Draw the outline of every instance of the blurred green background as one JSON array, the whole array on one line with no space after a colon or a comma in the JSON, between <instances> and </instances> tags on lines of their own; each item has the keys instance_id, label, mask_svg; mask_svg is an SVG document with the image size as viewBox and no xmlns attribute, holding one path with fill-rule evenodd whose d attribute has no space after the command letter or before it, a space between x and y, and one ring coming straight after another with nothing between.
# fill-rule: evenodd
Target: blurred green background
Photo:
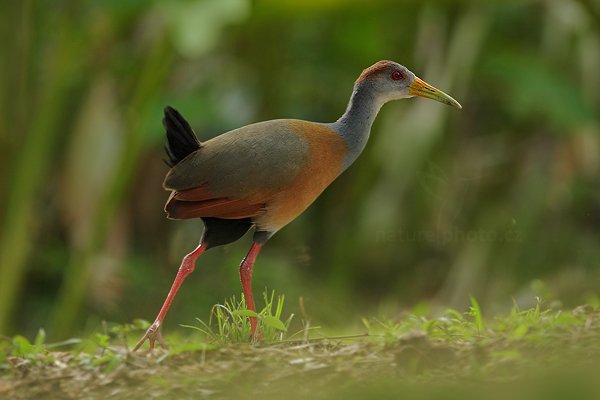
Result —
<instances>
[{"instance_id":1,"label":"blurred green background","mask_svg":"<svg viewBox=\"0 0 600 400\"><path fill-rule=\"evenodd\" d=\"M160 187L164 176L162 110L168 103L186 116L202 140L247 123L276 118L298 118L326 122L336 120L344 110L354 81L362 69L383 58L401 62L422 78L461 101L461 111L419 98L385 105L374 125L366 152L298 219L275 236L262 253L255 268L254 289L257 294L266 286L286 294L288 310L298 313L298 298L302 298L310 319L325 327L359 327L361 316L396 313L420 305L463 308L473 294L488 312L501 311L516 301L527 306L537 295L575 305L598 297L600 282L600 0L473 1L249 0L167 0L4 1L0 15L1 42L0 83L0 334L31 333L44 326L55 339L97 327L101 320L124 322L136 318L154 319L183 256L195 246L203 228L200 221L168 221L162 209L168 194ZM205 254L182 288L167 319L168 329L207 316L212 305L240 291L237 267L250 244L248 238Z\"/></svg>"}]
</instances>

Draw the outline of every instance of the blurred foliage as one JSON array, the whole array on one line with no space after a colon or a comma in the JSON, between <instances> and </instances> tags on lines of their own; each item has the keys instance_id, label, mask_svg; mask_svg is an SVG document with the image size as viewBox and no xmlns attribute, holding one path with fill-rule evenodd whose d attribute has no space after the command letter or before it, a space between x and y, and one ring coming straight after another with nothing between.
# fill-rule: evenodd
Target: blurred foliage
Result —
<instances>
[{"instance_id":1,"label":"blurred foliage","mask_svg":"<svg viewBox=\"0 0 600 400\"><path fill-rule=\"evenodd\" d=\"M164 175L162 109L168 103L183 112L203 140L254 121L290 117L333 122L343 111L359 71L380 59L398 60L426 80L457 98L464 107L460 112L419 98L385 106L374 126L370 142L361 158L300 218L275 236L261 255L254 276L255 291L268 284L291 299L303 298L309 316L330 323L360 324L359 315L379 310L393 313L423 301L466 309L472 294L486 311L511 308L510 296L524 307L532 303L541 279L548 295L572 304L599 293L600 168L600 2L596 0L467 1L313 1L237 0L123 1L24 1L4 3L0 19L2 61L0 65L0 224L0 333L35 333L43 325L53 339L96 326L100 320L152 319L160 306L182 256L194 246L202 230L200 221L167 221L161 208L167 196L160 186ZM248 248L248 240L211 251L199 260L197 272L188 278L166 322L169 327L205 314L216 301L239 291L237 266Z\"/></svg>"}]
</instances>

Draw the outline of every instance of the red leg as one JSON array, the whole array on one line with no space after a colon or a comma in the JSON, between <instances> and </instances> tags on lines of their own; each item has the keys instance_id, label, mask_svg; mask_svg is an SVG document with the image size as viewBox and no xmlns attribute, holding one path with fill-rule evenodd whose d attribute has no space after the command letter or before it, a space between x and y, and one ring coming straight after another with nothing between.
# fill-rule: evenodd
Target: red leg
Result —
<instances>
[{"instance_id":1,"label":"red leg","mask_svg":"<svg viewBox=\"0 0 600 400\"><path fill-rule=\"evenodd\" d=\"M165 301L154 322L150 327L145 334L137 343L133 349L134 352L141 347L144 342L148 339L150 345L150 349L154 348L155 341L158 341L163 348L167 348L161 334L162 324L170 306L185 278L194 271L196 260L206 249L206 245L204 243L200 243L193 251L184 257L174 281Z\"/></svg>"},{"instance_id":2,"label":"red leg","mask_svg":"<svg viewBox=\"0 0 600 400\"><path fill-rule=\"evenodd\" d=\"M240 265L240 278L247 309L257 312L256 310L252 292L251 281L253 272L253 268L256 258L262 247L262 244L254 242L245 258L243 260ZM252 334L252 338L258 338L256 330L257 326L257 321L256 317L250 317L251 330Z\"/></svg>"}]
</instances>

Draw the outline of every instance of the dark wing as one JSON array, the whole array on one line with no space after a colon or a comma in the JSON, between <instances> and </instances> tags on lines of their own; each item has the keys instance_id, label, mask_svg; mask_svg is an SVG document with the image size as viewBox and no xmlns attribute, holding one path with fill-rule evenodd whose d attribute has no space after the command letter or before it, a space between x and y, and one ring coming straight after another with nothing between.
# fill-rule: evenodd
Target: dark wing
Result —
<instances>
[{"instance_id":1,"label":"dark wing","mask_svg":"<svg viewBox=\"0 0 600 400\"><path fill-rule=\"evenodd\" d=\"M183 219L202 217L212 217L228 219L236 219L254 217L266 207L273 196L289 187L308 160L309 145L294 130L287 120L275 120L255 124L231 131L203 143L201 148L188 156L170 170L164 182L164 187L173 191L165 207L170 218Z\"/></svg>"}]
</instances>

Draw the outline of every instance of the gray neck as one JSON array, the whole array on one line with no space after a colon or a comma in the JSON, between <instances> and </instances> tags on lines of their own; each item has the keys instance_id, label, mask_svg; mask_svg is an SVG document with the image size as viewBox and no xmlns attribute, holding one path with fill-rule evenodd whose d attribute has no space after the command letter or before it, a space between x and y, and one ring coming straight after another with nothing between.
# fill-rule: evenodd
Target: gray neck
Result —
<instances>
[{"instance_id":1,"label":"gray neck","mask_svg":"<svg viewBox=\"0 0 600 400\"><path fill-rule=\"evenodd\" d=\"M372 86L365 82L356 85L353 92L346 110L344 114L335 122L330 125L346 142L348 146L348 153L344 162L344 170L353 163L363 150L368 140L372 124L379 110L383 104L375 95Z\"/></svg>"}]
</instances>

